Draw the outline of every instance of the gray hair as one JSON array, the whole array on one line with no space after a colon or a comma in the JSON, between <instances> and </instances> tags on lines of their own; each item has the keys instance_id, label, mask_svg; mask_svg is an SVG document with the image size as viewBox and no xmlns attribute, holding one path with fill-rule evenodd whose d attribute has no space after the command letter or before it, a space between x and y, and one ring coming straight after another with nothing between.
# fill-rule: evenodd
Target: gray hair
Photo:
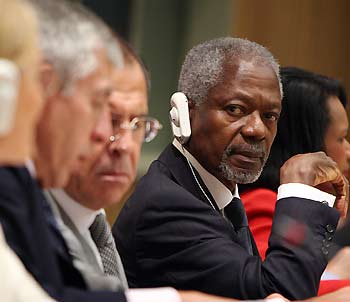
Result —
<instances>
[{"instance_id":1,"label":"gray hair","mask_svg":"<svg viewBox=\"0 0 350 302\"><path fill-rule=\"evenodd\" d=\"M39 19L40 43L44 58L52 65L62 80L62 85L64 89L73 82L93 72L97 66L96 50L101 49L105 50L110 61L115 67L120 68L123 66L123 57L118 43L109 28L96 16L78 3L73 3L62 0L29 0L36 11Z\"/></svg>"},{"instance_id":2,"label":"gray hair","mask_svg":"<svg viewBox=\"0 0 350 302\"><path fill-rule=\"evenodd\" d=\"M181 69L178 86L179 91L183 92L187 97L198 105L206 99L209 89L217 85L223 79L224 65L227 59L236 59L238 61L242 60L265 66L271 66L275 73L279 82L281 96L282 98L282 86L279 71L279 64L270 52L264 47L254 42L244 39L228 37L224 37L207 41L192 48L187 55Z\"/></svg>"}]
</instances>

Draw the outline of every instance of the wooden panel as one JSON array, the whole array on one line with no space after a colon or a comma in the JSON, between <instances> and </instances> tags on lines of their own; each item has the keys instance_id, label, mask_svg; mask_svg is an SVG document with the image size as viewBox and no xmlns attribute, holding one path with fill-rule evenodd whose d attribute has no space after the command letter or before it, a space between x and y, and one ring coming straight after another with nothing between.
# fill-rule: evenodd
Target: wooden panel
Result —
<instances>
[{"instance_id":1,"label":"wooden panel","mask_svg":"<svg viewBox=\"0 0 350 302\"><path fill-rule=\"evenodd\" d=\"M233 35L250 39L267 46L278 59L282 65L292 65L305 68L343 80L349 94L350 82L350 1L346 0L265 0L236 0L234 7Z\"/></svg>"}]
</instances>

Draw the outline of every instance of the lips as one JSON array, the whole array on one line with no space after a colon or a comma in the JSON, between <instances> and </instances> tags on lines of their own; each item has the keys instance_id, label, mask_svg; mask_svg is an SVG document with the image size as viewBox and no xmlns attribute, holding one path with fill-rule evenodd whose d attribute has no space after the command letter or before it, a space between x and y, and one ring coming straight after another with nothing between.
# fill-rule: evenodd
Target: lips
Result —
<instances>
[{"instance_id":1,"label":"lips","mask_svg":"<svg viewBox=\"0 0 350 302\"><path fill-rule=\"evenodd\" d=\"M99 177L104 181L113 182L128 182L130 178L130 176L129 174L124 172L108 171L103 171L99 173L98 172Z\"/></svg>"},{"instance_id":2,"label":"lips","mask_svg":"<svg viewBox=\"0 0 350 302\"><path fill-rule=\"evenodd\" d=\"M264 156L265 155L261 152L257 152L245 151L239 151L241 152L237 152L236 155L240 155L248 158L263 158Z\"/></svg>"},{"instance_id":3,"label":"lips","mask_svg":"<svg viewBox=\"0 0 350 302\"><path fill-rule=\"evenodd\" d=\"M230 165L246 170L246 169L251 170L253 170L260 169L263 164L264 164L264 160L265 158L264 153L259 150L253 150L241 149L239 150L238 148L234 150L230 150L230 155L226 158L230 163Z\"/></svg>"},{"instance_id":4,"label":"lips","mask_svg":"<svg viewBox=\"0 0 350 302\"><path fill-rule=\"evenodd\" d=\"M247 164L261 164L263 160L263 159L262 155L250 154L243 153L239 154L239 153L231 156L230 159Z\"/></svg>"}]
</instances>

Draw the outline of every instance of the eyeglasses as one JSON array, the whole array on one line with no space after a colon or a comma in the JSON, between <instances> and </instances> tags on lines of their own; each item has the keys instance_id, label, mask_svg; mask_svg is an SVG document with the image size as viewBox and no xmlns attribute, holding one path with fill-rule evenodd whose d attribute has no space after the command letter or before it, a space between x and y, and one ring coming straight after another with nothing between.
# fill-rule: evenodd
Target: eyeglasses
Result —
<instances>
[{"instance_id":1,"label":"eyeglasses","mask_svg":"<svg viewBox=\"0 0 350 302\"><path fill-rule=\"evenodd\" d=\"M112 127L115 134L110 137L110 142L114 142L120 138L122 134L122 130L130 130L132 133L134 139L141 142L149 142L153 140L157 135L159 130L162 129L162 125L157 119L145 116L137 117L134 118L130 121L123 121L117 117L112 115Z\"/></svg>"}]
</instances>

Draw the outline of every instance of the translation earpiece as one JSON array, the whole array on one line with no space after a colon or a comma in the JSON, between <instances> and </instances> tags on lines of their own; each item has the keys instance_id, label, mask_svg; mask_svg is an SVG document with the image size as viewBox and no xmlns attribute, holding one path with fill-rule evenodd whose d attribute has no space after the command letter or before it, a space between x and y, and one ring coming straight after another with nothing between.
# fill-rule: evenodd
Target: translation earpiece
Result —
<instances>
[{"instance_id":1,"label":"translation earpiece","mask_svg":"<svg viewBox=\"0 0 350 302\"><path fill-rule=\"evenodd\" d=\"M179 140L181 144L185 144L188 140L191 135L191 129L190 124L188 104L188 100L184 93L180 92L175 92L171 97L170 103L171 105L170 115L170 119L173 135Z\"/></svg>"},{"instance_id":2,"label":"translation earpiece","mask_svg":"<svg viewBox=\"0 0 350 302\"><path fill-rule=\"evenodd\" d=\"M12 61L5 59L0 59L0 136L8 134L11 130L13 126L15 118L16 109L18 92L19 78L20 73L18 68Z\"/></svg>"}]
</instances>

